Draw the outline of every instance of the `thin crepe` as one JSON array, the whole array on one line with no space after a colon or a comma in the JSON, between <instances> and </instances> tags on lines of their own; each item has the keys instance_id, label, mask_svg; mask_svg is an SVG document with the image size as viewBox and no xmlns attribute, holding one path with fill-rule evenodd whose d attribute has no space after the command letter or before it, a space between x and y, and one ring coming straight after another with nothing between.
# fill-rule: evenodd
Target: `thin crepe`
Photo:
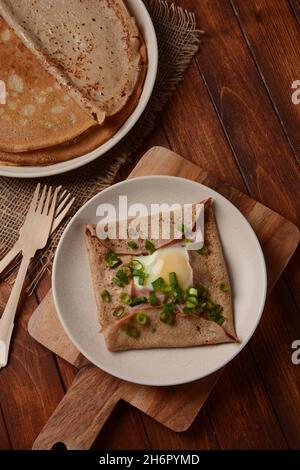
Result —
<instances>
[{"instance_id":1,"label":"thin crepe","mask_svg":"<svg viewBox=\"0 0 300 470\"><path fill-rule=\"evenodd\" d=\"M66 1L46 0L0 0L0 13L20 37L26 46L34 53L41 63L87 112L101 124L107 116L112 116L121 110L128 100L134 89L140 72L140 35L134 19L130 14L122 0L70 0Z\"/></svg>"},{"instance_id":2,"label":"thin crepe","mask_svg":"<svg viewBox=\"0 0 300 470\"><path fill-rule=\"evenodd\" d=\"M225 321L222 326L214 322L192 314L182 317L177 315L175 326L170 326L160 321L161 307L151 307L147 305L138 306L138 311L144 311L150 320L147 326L141 327L135 322L136 308L125 306L125 315L120 319L113 317L113 310L120 304L119 294L125 290L117 287L112 281L115 271L107 267L103 257L112 249L106 245L96 235L95 226L88 225L85 232L94 290L96 299L99 322L105 338L107 348L112 351L135 349L174 347L183 347L232 342L236 341L236 335L234 325L231 288L213 211L212 200L207 200L205 206L205 243L209 251L208 255L204 257L195 252L189 252L190 264L193 271L194 285L207 285L212 299L222 305ZM132 257L122 244L120 248L115 241L115 246L123 263L127 263ZM139 338L128 336L125 330L129 326L134 326L139 332ZM101 298L101 293L105 288L111 293L111 302L107 303ZM226 292L220 291L220 282L225 282L230 289ZM179 242L170 239L166 245ZM131 293L130 287L126 285L126 292ZM161 241L156 246L157 250L161 245Z\"/></svg>"},{"instance_id":3,"label":"thin crepe","mask_svg":"<svg viewBox=\"0 0 300 470\"><path fill-rule=\"evenodd\" d=\"M74 138L96 124L89 116L73 99L69 97L55 80L41 65L32 53L24 46L22 42L8 26L4 19L0 17L0 79L6 84L6 104L0 104L0 150L8 152L22 152L57 145Z\"/></svg>"},{"instance_id":4,"label":"thin crepe","mask_svg":"<svg viewBox=\"0 0 300 470\"><path fill-rule=\"evenodd\" d=\"M99 147L112 138L132 113L138 104L142 91L147 68L147 51L144 43L142 40L140 52L142 58L141 71L135 88L133 93L124 107L115 115L107 118L102 125L96 125L73 139L60 145L38 150L19 153L6 152L0 151L0 165L21 166L39 166L50 165L69 160L86 154Z\"/></svg>"}]
</instances>

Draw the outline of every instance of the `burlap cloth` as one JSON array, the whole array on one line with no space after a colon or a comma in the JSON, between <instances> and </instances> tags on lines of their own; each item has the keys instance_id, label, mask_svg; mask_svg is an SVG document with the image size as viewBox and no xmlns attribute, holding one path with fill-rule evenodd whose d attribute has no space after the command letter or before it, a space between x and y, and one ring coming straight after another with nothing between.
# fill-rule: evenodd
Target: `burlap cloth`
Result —
<instances>
[{"instance_id":1,"label":"burlap cloth","mask_svg":"<svg viewBox=\"0 0 300 470\"><path fill-rule=\"evenodd\" d=\"M175 90L191 60L198 49L201 31L197 29L194 14L175 5L162 0L144 0L152 18L157 35L159 51L159 62L157 79L152 96L146 109L139 121L128 135L113 149L104 156L85 166L66 174L40 179L41 182L54 186L61 185L77 198L74 204L63 224L53 235L47 247L37 254L31 268L31 284L28 290L32 291L45 271L50 268L57 243L66 225L74 213L88 200L100 191L112 184L122 164L127 161L138 148L144 139L154 129L156 116L166 104L168 99ZM12 247L17 238L32 197L34 189L38 181L34 179L20 179L0 177L0 258L4 255L7 250ZM7 274L7 279L11 280L14 276L14 269L18 263L18 259L11 267Z\"/></svg>"}]
</instances>

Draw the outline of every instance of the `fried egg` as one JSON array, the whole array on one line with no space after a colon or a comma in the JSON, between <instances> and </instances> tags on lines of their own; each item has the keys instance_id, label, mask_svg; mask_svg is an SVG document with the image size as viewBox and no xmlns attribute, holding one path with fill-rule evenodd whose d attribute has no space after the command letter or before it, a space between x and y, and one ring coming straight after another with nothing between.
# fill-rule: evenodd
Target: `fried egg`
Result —
<instances>
[{"instance_id":1,"label":"fried egg","mask_svg":"<svg viewBox=\"0 0 300 470\"><path fill-rule=\"evenodd\" d=\"M161 276L166 283L169 283L169 273L175 272L180 286L185 289L193 285L193 272L189 260L188 250L184 247L177 246L175 247L162 248L156 251L152 255L144 256L139 256L134 258L144 266L144 272L147 276L143 287L153 290L152 283ZM138 283L138 277L134 277L135 286L140 289L141 287Z\"/></svg>"}]
</instances>

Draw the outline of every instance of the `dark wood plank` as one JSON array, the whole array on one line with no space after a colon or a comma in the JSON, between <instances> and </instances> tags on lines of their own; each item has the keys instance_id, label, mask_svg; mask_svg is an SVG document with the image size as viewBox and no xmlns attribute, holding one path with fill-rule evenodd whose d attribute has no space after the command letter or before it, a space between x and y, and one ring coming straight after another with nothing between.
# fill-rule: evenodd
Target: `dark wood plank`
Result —
<instances>
[{"instance_id":1,"label":"dark wood plank","mask_svg":"<svg viewBox=\"0 0 300 470\"><path fill-rule=\"evenodd\" d=\"M9 450L11 449L11 445L8 434L2 411L1 406L0 408L0 450Z\"/></svg>"},{"instance_id":2,"label":"dark wood plank","mask_svg":"<svg viewBox=\"0 0 300 470\"><path fill-rule=\"evenodd\" d=\"M170 101L166 109L162 114L162 122L172 150L196 163L200 164L203 169L214 172L215 176L229 184L239 189L244 190L243 180L242 179L226 138L218 120L206 88L200 76L194 60L186 73L183 81Z\"/></svg>"},{"instance_id":3,"label":"dark wood plank","mask_svg":"<svg viewBox=\"0 0 300 470\"><path fill-rule=\"evenodd\" d=\"M185 433L176 433L164 427L153 419L147 416L144 416L144 422L152 445L154 449L162 450L167 449L174 450L197 449L206 450L219 449L218 441L207 412L203 409L202 409L192 425Z\"/></svg>"},{"instance_id":4,"label":"dark wood plank","mask_svg":"<svg viewBox=\"0 0 300 470\"><path fill-rule=\"evenodd\" d=\"M239 21L241 28L261 74L281 123L298 160L300 163L300 106L293 104L291 99L292 91L291 86L292 82L300 77L300 29L287 0L250 0L246 2L242 0L232 0L232 4Z\"/></svg>"},{"instance_id":5,"label":"dark wood plank","mask_svg":"<svg viewBox=\"0 0 300 470\"><path fill-rule=\"evenodd\" d=\"M227 367L218 384L214 389L206 404L206 407L210 415L222 449L286 449L287 445L271 405L265 398L265 391L255 363L247 346L236 359Z\"/></svg>"},{"instance_id":6,"label":"dark wood plank","mask_svg":"<svg viewBox=\"0 0 300 470\"><path fill-rule=\"evenodd\" d=\"M37 305L34 296L24 300L17 319L13 335L11 351L8 366L1 371L0 376L1 404L3 414L12 447L16 449L30 449L33 442L45 423L56 407L63 395L63 390L52 354L32 339L27 332L27 323L30 316ZM10 290L7 286L2 284L0 292L0 308L4 309Z\"/></svg>"},{"instance_id":7,"label":"dark wood plank","mask_svg":"<svg viewBox=\"0 0 300 470\"><path fill-rule=\"evenodd\" d=\"M124 402L119 402L112 414L99 435L92 449L101 450L144 450L151 449L151 444L144 427L142 413Z\"/></svg>"},{"instance_id":8,"label":"dark wood plank","mask_svg":"<svg viewBox=\"0 0 300 470\"><path fill-rule=\"evenodd\" d=\"M292 351L291 346L293 341L300 338L300 320L299 311L297 311L289 292L283 280L281 280L277 285L271 295L260 324L255 334L251 343L251 347L255 353L257 367L263 375L265 387L269 390L274 408L283 430L286 436L290 447L294 449L300 449L300 437L299 433L300 425L300 414L299 410L300 396L300 367L293 364L291 360Z\"/></svg>"},{"instance_id":9,"label":"dark wood plank","mask_svg":"<svg viewBox=\"0 0 300 470\"><path fill-rule=\"evenodd\" d=\"M251 57L246 43L243 37L234 13L229 2L217 0L194 2L183 0L183 4L194 8L202 22L206 24L207 37L197 58L199 68L219 116L251 195L296 223L300 212L300 181L299 168L272 106L256 66Z\"/></svg>"},{"instance_id":10,"label":"dark wood plank","mask_svg":"<svg viewBox=\"0 0 300 470\"><path fill-rule=\"evenodd\" d=\"M231 6L228 2L212 1L192 2L187 0L182 2L188 8L194 8L201 24L207 32L201 51L197 57L200 72L207 87L238 164L251 194L276 210L296 220L300 210L295 201L295 194L299 194L300 184L298 168L292 151L281 128L255 65L250 55ZM285 383L286 379L284 371L278 370L276 380L266 380L264 376L265 369L260 368L265 386L274 407L281 420L285 420L285 434L291 436L295 423L295 414L300 415L299 407L292 413L285 414L285 410L290 409L291 403L288 392L280 400L275 400L277 380ZM173 129L177 131L181 127L181 134L188 135L191 143L198 138L194 114L190 119L188 110L191 106L187 89L184 98L186 102L186 111L177 118L175 110L167 117L165 129L171 145L176 148L178 140ZM214 159L207 155L203 155L195 149L192 157L201 165L208 164L211 171L218 171L219 165L215 166ZM274 327L278 338L284 345L287 339L282 330L286 315L286 309L281 305L281 317ZM193 100L198 100L198 106L205 120L214 119L204 106L199 107L199 96L203 96L204 92L200 91L201 81L197 80L197 90L193 95ZM268 336L268 330L264 328L260 341L266 341L268 354L272 354L273 345ZM223 161L223 173L226 180L231 177L231 172ZM298 375L292 368L289 372L289 381L297 380ZM276 302L271 299L267 304L271 312L276 308ZM253 345L253 351L257 363L260 359L259 355ZM185 156L193 144L187 145L187 151L181 150ZM180 98L178 92L172 103ZM206 147L202 141L197 146ZM191 81L191 87L196 88L195 83ZM292 322L293 327L297 327L298 323ZM241 422L239 429L243 429L244 424ZM214 415L210 417L214 425ZM295 442L291 441L289 445L293 446ZM236 424L240 423L236 417ZM278 387L278 397L280 392Z\"/></svg>"}]
</instances>

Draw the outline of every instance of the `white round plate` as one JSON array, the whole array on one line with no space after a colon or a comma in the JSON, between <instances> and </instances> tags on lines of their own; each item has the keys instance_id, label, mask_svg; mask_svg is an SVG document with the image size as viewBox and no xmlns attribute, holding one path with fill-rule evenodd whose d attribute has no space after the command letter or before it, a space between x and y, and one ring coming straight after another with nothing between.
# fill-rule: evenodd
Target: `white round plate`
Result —
<instances>
[{"instance_id":1,"label":"white round plate","mask_svg":"<svg viewBox=\"0 0 300 470\"><path fill-rule=\"evenodd\" d=\"M82 166L90 162L103 155L118 143L133 127L141 116L147 105L153 90L157 73L158 57L158 49L156 35L151 18L142 0L126 0L129 10L133 14L142 33L146 44L148 57L148 65L147 72L143 89L138 105L128 119L112 138L102 145L88 154L63 162L47 166L20 167L8 166L0 167L0 175L3 176L23 178L30 178L50 176L66 172Z\"/></svg>"},{"instance_id":2,"label":"white round plate","mask_svg":"<svg viewBox=\"0 0 300 470\"><path fill-rule=\"evenodd\" d=\"M82 207L70 222L61 239L55 256L52 281L55 305L62 324L68 336L82 354L97 366L107 372L122 379L140 384L164 386L184 383L205 377L221 368L236 356L246 344L258 325L264 306L266 294L266 270L262 250L254 232L248 222L234 205L218 193L204 185L181 178L165 176L147 176L124 181L101 192ZM103 336L99 332L95 302L84 239L84 224L100 222L96 215L96 210L99 204L110 203L118 208L119 195L127 195L129 204L143 203L150 207L150 203L190 203L212 197L215 202L215 213L233 288L235 324L240 343L203 346L190 348L154 349L110 353L106 348Z\"/></svg>"}]
</instances>

